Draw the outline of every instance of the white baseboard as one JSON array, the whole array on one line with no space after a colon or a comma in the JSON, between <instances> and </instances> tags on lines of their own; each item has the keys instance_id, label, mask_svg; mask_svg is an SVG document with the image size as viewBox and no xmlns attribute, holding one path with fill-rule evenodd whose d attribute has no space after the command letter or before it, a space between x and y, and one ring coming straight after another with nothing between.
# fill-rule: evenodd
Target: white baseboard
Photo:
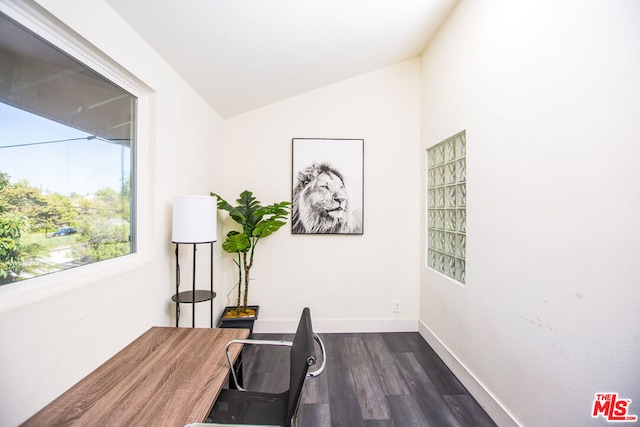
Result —
<instances>
[{"instance_id":1,"label":"white baseboard","mask_svg":"<svg viewBox=\"0 0 640 427\"><path fill-rule=\"evenodd\" d=\"M420 320L418 327L418 331L421 335L471 394L485 410L498 426L503 427L519 427L518 423L509 413L491 394L482 384L449 350L427 326Z\"/></svg>"},{"instance_id":2,"label":"white baseboard","mask_svg":"<svg viewBox=\"0 0 640 427\"><path fill-rule=\"evenodd\" d=\"M418 331L418 319L406 318L404 319L360 319L350 320L328 319L324 320L320 319L313 319L313 328L316 333L356 333L379 332L400 332L409 331L414 332ZM294 333L298 323L299 319L291 320L277 320L259 319L255 322L254 329L254 333Z\"/></svg>"}]
</instances>

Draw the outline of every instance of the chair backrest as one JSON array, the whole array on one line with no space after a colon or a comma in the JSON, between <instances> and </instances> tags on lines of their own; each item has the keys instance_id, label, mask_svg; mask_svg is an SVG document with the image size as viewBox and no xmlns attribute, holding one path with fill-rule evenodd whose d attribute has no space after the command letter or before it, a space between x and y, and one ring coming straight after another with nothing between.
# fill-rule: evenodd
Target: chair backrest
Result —
<instances>
[{"instance_id":1,"label":"chair backrest","mask_svg":"<svg viewBox=\"0 0 640 427\"><path fill-rule=\"evenodd\" d=\"M314 345L313 331L309 307L303 308L303 310L293 342L290 354L290 378L289 399L287 413L287 419L289 423L296 412L302 389L308 369L311 365L315 364L317 358L315 354Z\"/></svg>"}]
</instances>

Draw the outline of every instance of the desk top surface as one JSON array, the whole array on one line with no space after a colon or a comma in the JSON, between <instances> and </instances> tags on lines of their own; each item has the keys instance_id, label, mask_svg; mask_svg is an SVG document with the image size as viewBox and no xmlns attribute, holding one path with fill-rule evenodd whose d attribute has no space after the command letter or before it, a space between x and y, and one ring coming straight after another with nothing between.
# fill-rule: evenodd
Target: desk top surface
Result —
<instances>
[{"instance_id":1,"label":"desk top surface","mask_svg":"<svg viewBox=\"0 0 640 427\"><path fill-rule=\"evenodd\" d=\"M221 329L153 327L28 420L22 425L27 426L60 425L167 426L174 427L205 420L226 380L229 370L225 349L227 342L233 339L246 338L250 332L246 329ZM231 346L233 359L240 353L241 345Z\"/></svg>"}]
</instances>

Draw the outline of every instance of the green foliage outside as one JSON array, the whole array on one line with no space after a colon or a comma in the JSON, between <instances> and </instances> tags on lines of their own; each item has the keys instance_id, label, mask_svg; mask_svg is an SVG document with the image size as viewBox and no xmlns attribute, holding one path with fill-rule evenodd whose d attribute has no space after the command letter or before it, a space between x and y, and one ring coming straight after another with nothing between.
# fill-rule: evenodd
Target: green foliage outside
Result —
<instances>
[{"instance_id":1,"label":"green foliage outside","mask_svg":"<svg viewBox=\"0 0 640 427\"><path fill-rule=\"evenodd\" d=\"M26 255L21 251L20 242L22 224L21 215L11 213L9 202L5 200L6 189L10 186L8 174L0 172L0 283L11 280L12 276L21 272L23 261Z\"/></svg>"},{"instance_id":2,"label":"green foliage outside","mask_svg":"<svg viewBox=\"0 0 640 427\"><path fill-rule=\"evenodd\" d=\"M121 225L110 223L106 220L102 219L90 219L79 223L80 242L83 243L73 248L73 257L84 262L91 262L100 261L113 258L122 255L130 253L129 232L129 224Z\"/></svg>"},{"instance_id":3,"label":"green foliage outside","mask_svg":"<svg viewBox=\"0 0 640 427\"><path fill-rule=\"evenodd\" d=\"M112 258L131 253L130 232L130 187L128 182L123 185L124 191L119 193L109 188L100 189L92 197L68 196L56 194L45 194L25 181L11 183L8 175L0 170L0 285L26 278L80 265ZM62 264L52 261L54 251L64 251L72 256L73 261ZM74 227L78 232L69 236L52 237L52 233L60 227Z\"/></svg>"},{"instance_id":4,"label":"green foliage outside","mask_svg":"<svg viewBox=\"0 0 640 427\"><path fill-rule=\"evenodd\" d=\"M0 283L6 280L10 280L12 274L19 274L22 270L22 264L26 254L22 252L20 245L20 231L21 225L19 217L12 215L6 215L2 214L0 217Z\"/></svg>"}]
</instances>

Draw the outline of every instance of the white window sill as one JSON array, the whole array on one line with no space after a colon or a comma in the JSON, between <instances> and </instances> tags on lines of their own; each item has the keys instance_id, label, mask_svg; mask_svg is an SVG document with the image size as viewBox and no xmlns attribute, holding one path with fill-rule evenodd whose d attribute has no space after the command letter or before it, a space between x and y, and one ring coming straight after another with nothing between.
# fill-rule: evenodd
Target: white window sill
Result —
<instances>
[{"instance_id":1,"label":"white window sill","mask_svg":"<svg viewBox=\"0 0 640 427\"><path fill-rule=\"evenodd\" d=\"M136 253L120 257L62 271L0 286L0 313L4 313L21 307L36 302L77 289L88 284L97 282L150 264L149 260L143 258L141 254Z\"/></svg>"}]
</instances>

